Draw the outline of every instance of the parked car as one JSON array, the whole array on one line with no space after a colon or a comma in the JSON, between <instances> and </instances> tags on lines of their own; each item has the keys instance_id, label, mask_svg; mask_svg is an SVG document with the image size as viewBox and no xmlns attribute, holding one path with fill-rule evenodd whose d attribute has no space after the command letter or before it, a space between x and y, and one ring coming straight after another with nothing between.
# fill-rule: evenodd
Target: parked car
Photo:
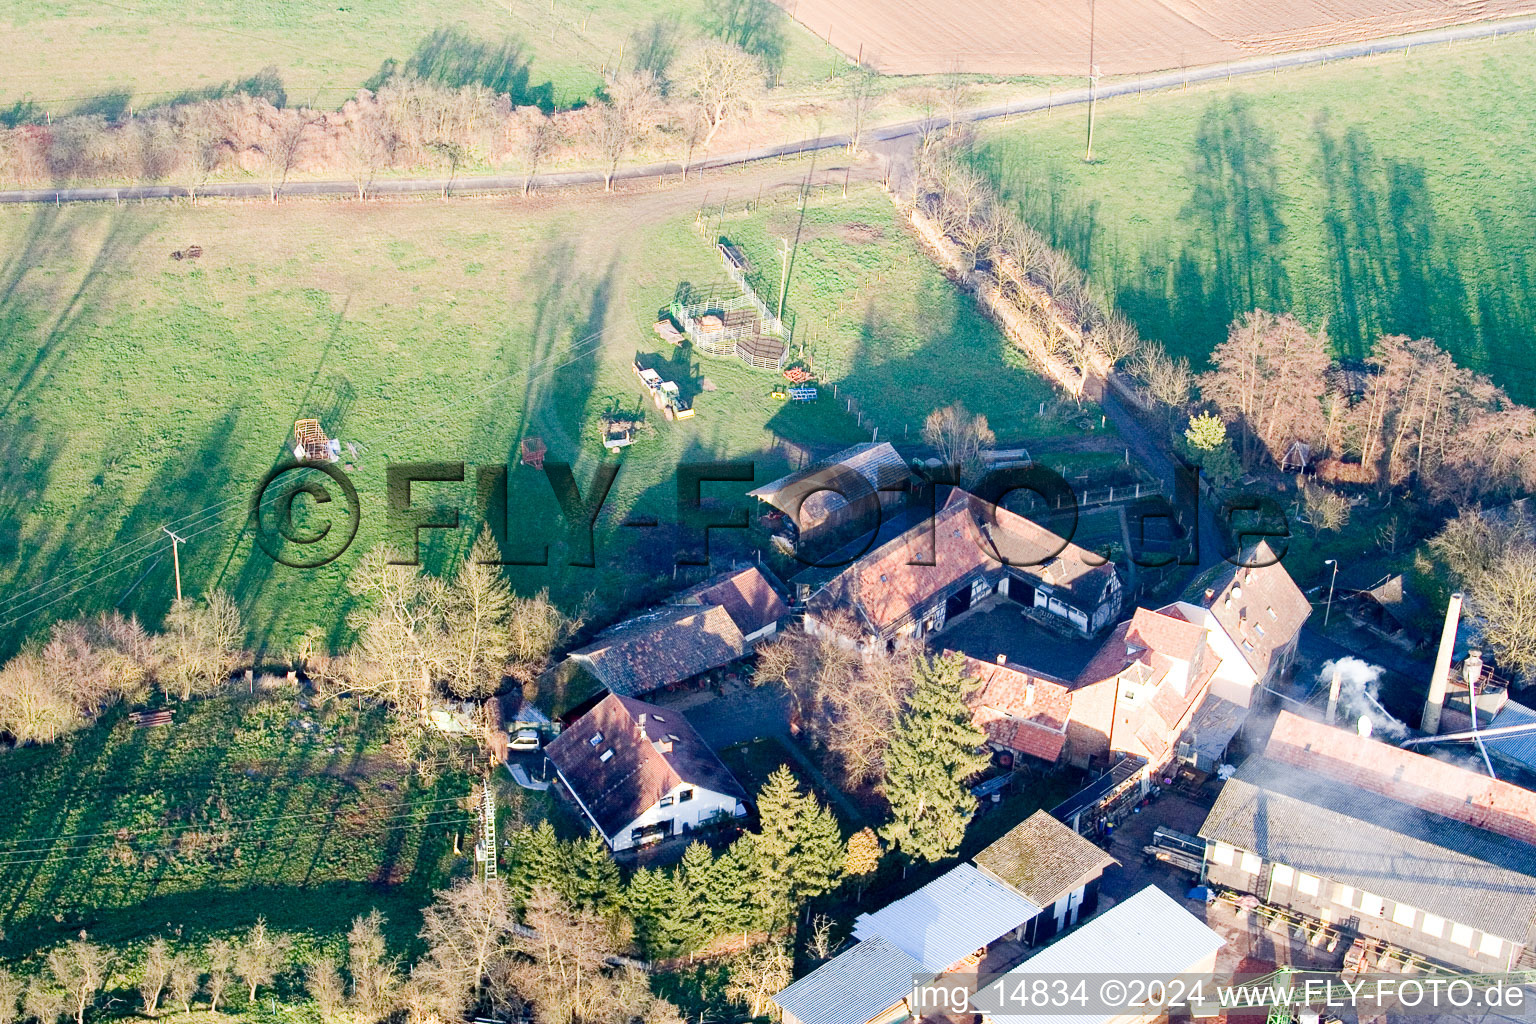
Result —
<instances>
[{"instance_id":1,"label":"parked car","mask_svg":"<svg viewBox=\"0 0 1536 1024\"><path fill-rule=\"evenodd\" d=\"M512 751L534 751L540 749L541 741L538 730L530 727L517 730L507 748Z\"/></svg>"}]
</instances>

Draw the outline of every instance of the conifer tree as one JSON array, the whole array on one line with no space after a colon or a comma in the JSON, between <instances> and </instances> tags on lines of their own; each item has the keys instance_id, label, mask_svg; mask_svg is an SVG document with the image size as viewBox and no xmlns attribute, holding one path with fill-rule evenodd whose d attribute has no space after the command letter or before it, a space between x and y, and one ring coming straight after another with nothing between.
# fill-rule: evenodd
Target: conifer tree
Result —
<instances>
[{"instance_id":1,"label":"conifer tree","mask_svg":"<svg viewBox=\"0 0 1536 1024\"><path fill-rule=\"evenodd\" d=\"M563 884L566 871L567 850L556 834L550 822L546 820L533 827L520 828L510 836L505 875L508 888L517 904L525 904L535 888L541 886L553 888Z\"/></svg>"},{"instance_id":2,"label":"conifer tree","mask_svg":"<svg viewBox=\"0 0 1536 1024\"><path fill-rule=\"evenodd\" d=\"M958 848L977 805L965 782L986 767L989 759L980 751L986 737L973 726L963 695L977 684L975 679L964 677L959 655L930 660L919 657L914 663L914 686L907 709L897 721L886 757L887 776L882 788L892 810L892 818L882 831L882 836L909 858L932 862L950 857Z\"/></svg>"},{"instance_id":3,"label":"conifer tree","mask_svg":"<svg viewBox=\"0 0 1536 1024\"><path fill-rule=\"evenodd\" d=\"M634 872L624 892L624 908L633 921L635 940L644 956L653 959L674 955L678 950L671 943L671 913L673 901L673 882L669 873L642 866Z\"/></svg>"},{"instance_id":4,"label":"conifer tree","mask_svg":"<svg viewBox=\"0 0 1536 1024\"><path fill-rule=\"evenodd\" d=\"M774 920L785 921L803 900L823 894L835 886L841 870L842 840L836 819L812 796L801 792L796 778L787 766L781 766L770 775L757 800L762 827L754 843L758 864L754 876L758 895Z\"/></svg>"},{"instance_id":5,"label":"conifer tree","mask_svg":"<svg viewBox=\"0 0 1536 1024\"><path fill-rule=\"evenodd\" d=\"M603 911L611 909L619 903L622 886L620 872L602 835L594 827L587 837L567 845L566 870L557 887L575 907Z\"/></svg>"}]
</instances>

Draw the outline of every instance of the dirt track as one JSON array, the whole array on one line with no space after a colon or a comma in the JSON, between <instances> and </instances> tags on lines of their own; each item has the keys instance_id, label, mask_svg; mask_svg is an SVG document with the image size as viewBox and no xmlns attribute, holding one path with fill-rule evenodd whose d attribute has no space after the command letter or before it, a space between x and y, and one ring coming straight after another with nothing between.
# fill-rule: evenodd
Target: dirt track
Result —
<instances>
[{"instance_id":1,"label":"dirt track","mask_svg":"<svg viewBox=\"0 0 1536 1024\"><path fill-rule=\"evenodd\" d=\"M1520 16L1536 12L1536 0L1094 0L1094 58L1103 75L1135 74L1220 63L1241 58L1412 32L1469 22ZM1086 75L1089 63L1090 0L798 0L778 0L796 19L846 53L887 74L929 74L953 70L993 74Z\"/></svg>"}]
</instances>

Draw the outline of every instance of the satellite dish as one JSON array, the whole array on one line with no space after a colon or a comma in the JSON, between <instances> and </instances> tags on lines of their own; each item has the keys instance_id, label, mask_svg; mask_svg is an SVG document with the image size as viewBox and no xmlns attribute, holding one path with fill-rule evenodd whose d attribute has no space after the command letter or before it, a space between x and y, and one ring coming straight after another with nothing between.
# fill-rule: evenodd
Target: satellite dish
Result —
<instances>
[{"instance_id":1,"label":"satellite dish","mask_svg":"<svg viewBox=\"0 0 1536 1024\"><path fill-rule=\"evenodd\" d=\"M1373 727L1371 720L1366 716L1362 715L1359 719L1357 725L1357 731L1360 736L1368 738L1371 736Z\"/></svg>"}]
</instances>

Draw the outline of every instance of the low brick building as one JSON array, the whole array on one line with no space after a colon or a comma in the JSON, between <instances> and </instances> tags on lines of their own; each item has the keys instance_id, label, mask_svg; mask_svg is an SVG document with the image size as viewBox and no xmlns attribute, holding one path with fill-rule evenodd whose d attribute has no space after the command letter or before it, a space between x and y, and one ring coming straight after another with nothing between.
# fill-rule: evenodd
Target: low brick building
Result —
<instances>
[{"instance_id":1,"label":"low brick building","mask_svg":"<svg viewBox=\"0 0 1536 1024\"><path fill-rule=\"evenodd\" d=\"M1454 765L1283 712L1263 753L1250 757L1226 784L1199 833L1206 840L1205 875L1211 884L1247 893L1343 932L1368 938L1458 968L1485 971L1507 969L1520 961L1531 944L1536 902L1536 794Z\"/></svg>"}]
</instances>

